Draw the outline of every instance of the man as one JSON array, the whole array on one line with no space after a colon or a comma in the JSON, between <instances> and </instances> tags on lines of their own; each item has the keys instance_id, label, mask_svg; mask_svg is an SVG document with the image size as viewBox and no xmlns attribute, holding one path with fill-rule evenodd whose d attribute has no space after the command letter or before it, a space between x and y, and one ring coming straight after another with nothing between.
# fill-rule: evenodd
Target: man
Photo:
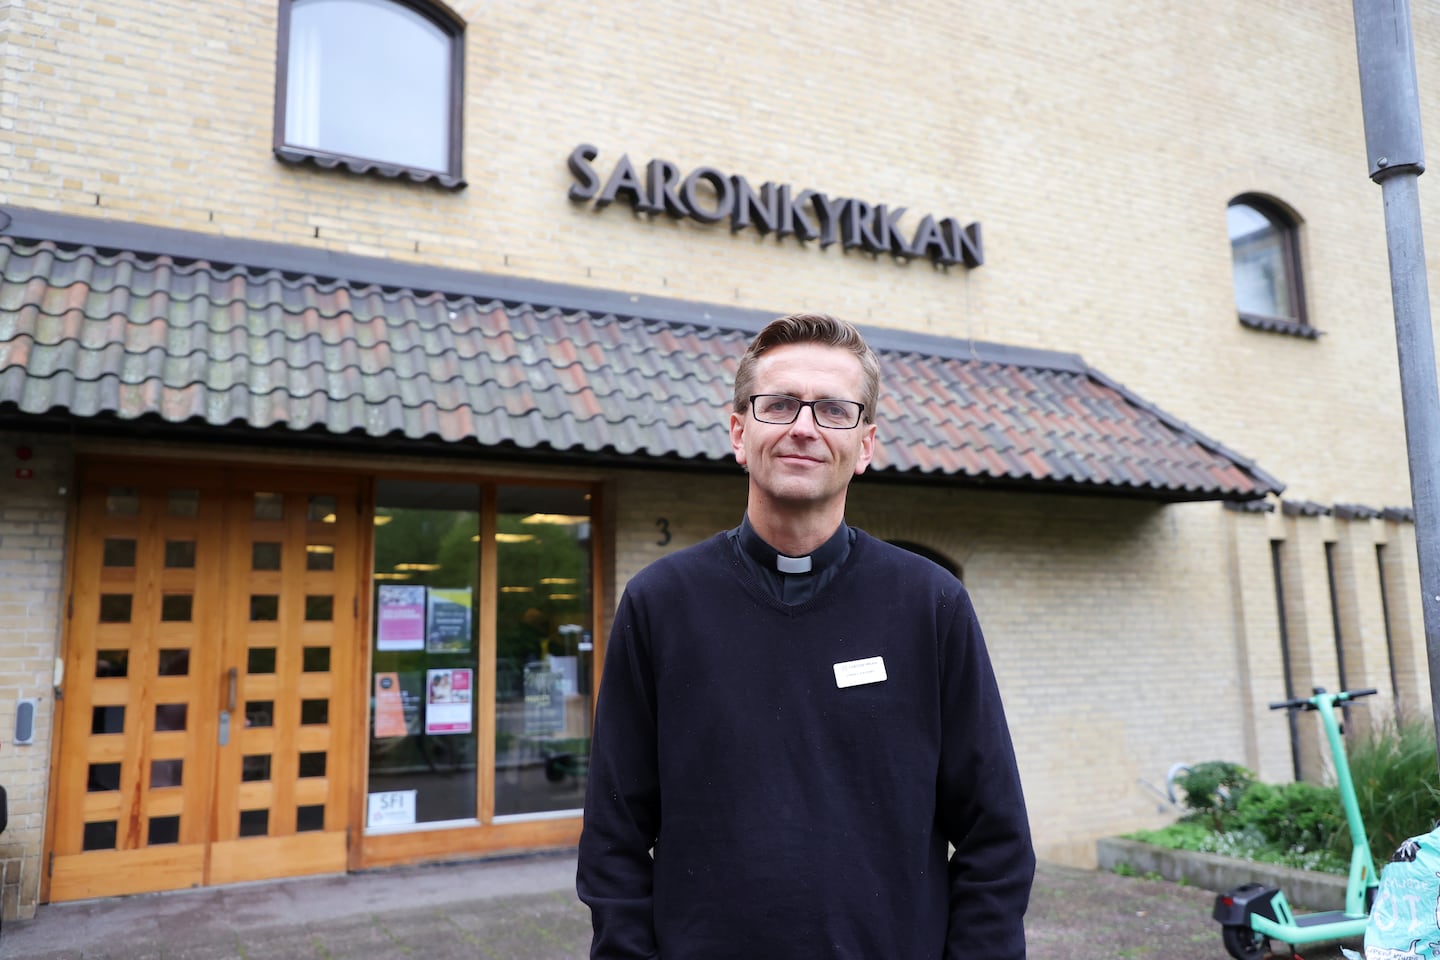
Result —
<instances>
[{"instance_id":1,"label":"man","mask_svg":"<svg viewBox=\"0 0 1440 960\"><path fill-rule=\"evenodd\" d=\"M615 616L598 702L576 887L595 924L591 958L658 958L662 960L1021 960L1026 955L1022 922L1035 866L1021 788L1000 698L975 614L961 584L941 567L844 524L849 479L865 470L874 453L879 361L852 325L824 315L796 315L773 321L753 340L738 369L730 431L736 459L749 473L747 512L739 527L653 563L630 581Z\"/></svg>"}]
</instances>

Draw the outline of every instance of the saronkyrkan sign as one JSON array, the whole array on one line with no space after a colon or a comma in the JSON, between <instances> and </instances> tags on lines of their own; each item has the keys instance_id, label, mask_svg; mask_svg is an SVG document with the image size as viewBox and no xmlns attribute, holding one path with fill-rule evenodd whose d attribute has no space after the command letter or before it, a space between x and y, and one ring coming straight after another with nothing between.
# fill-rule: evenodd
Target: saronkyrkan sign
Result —
<instances>
[{"instance_id":1,"label":"saronkyrkan sign","mask_svg":"<svg viewBox=\"0 0 1440 960\"><path fill-rule=\"evenodd\" d=\"M597 147L582 143L571 152L568 163L576 182L568 191L571 201L590 202L598 209L623 199L638 213L659 214L711 224L729 218L732 232L752 228L761 233L818 242L823 249L839 241L844 248L891 254L899 259L927 258L937 264L976 267L984 262L980 224L926 214L908 237L899 224L907 208L870 203L856 198L833 197L809 188L795 190L791 185L766 182L756 190L742 174L727 175L712 167L699 166L684 175L675 163L657 157L647 161L643 176L623 153L604 179L591 163L600 155Z\"/></svg>"}]
</instances>

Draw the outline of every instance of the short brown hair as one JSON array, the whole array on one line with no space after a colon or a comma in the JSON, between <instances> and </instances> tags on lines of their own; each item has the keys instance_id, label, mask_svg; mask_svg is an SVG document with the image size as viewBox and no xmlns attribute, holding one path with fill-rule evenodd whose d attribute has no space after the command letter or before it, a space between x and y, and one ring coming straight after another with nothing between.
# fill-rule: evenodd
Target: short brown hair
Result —
<instances>
[{"instance_id":1,"label":"short brown hair","mask_svg":"<svg viewBox=\"0 0 1440 960\"><path fill-rule=\"evenodd\" d=\"M879 360L853 324L827 314L800 313L782 317L772 321L755 336L741 360L735 377L733 407L736 413L747 412L754 381L754 369L759 357L772 348L785 345L811 343L847 349L859 359L862 368L863 422L874 423L880 383Z\"/></svg>"}]
</instances>

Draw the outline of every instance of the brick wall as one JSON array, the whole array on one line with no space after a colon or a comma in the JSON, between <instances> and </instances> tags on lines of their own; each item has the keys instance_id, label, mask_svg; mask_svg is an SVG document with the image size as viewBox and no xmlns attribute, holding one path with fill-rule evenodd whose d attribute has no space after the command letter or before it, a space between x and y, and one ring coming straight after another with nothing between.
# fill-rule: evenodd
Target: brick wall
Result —
<instances>
[{"instance_id":1,"label":"brick wall","mask_svg":"<svg viewBox=\"0 0 1440 960\"><path fill-rule=\"evenodd\" d=\"M271 154L278 3L216 0L201 18L179 0L35 0L6 9L15 31L3 54L7 162L0 165L0 202L641 293L775 310L824 307L861 322L1082 353L1092 364L1277 473L1299 498L1390 505L1408 502L1385 260L1380 193L1366 175L1350 7L1285 0L1214 0L1198 5L1102 3L1078 17L1054 17L1052 4L987 0L959 10L935 0L893 8L859 0L828 4L823 18L744 0L714 19L647 3L453 3L467 23L464 172L471 186L463 191L281 164ZM640 165L651 157L910 208L908 228L923 211L983 223L987 263L974 271L932 266L679 221L634 216L622 202L600 212L567 201L566 154L580 141L597 145L603 173L623 151ZM1326 336L1309 342L1245 329L1235 322L1224 206L1235 194L1270 193L1300 216L1310 316ZM1440 72L1440 7L1414 6L1421 83ZM1430 100L1424 129L1440 136L1440 100ZM1431 221L1440 220L1440 195L1421 194Z\"/></svg>"},{"instance_id":2,"label":"brick wall","mask_svg":"<svg viewBox=\"0 0 1440 960\"><path fill-rule=\"evenodd\" d=\"M1093 838L1158 822L1154 796L1139 781L1164 782L1165 772L1176 762L1226 757L1243 761L1248 744L1243 727L1226 707L1236 678L1233 623L1224 570L1227 560L1222 510L1215 504L1164 507L1142 502L1095 498L966 492L938 487L902 487L866 479L851 489L849 520L875 536L917 543L946 557L960 568L978 610L1004 694L1041 854L1048 859L1093 864ZM617 481L617 582L622 583L647 563L737 523L744 509L745 486L738 470L734 479L693 477L678 481L661 474L626 474ZM655 519L665 517L676 536L666 548L655 544Z\"/></svg>"},{"instance_id":3,"label":"brick wall","mask_svg":"<svg viewBox=\"0 0 1440 960\"><path fill-rule=\"evenodd\" d=\"M1366 180L1350 8L1293 0L1214 0L1198 5L1100 3L1071 18L1036 0L893 5L847 0L826 5L824 17L754 0L729 4L724 19L653 3L454 3L467 22L464 191L280 164L271 153L277 2L214 0L201 16L180 0L30 0L0 8L11 29L0 51L0 203L652 295L773 310L823 308L868 324L1069 351L1249 457L1287 483L1291 498L1388 506L1409 502L1378 188ZM1089 837L1163 820L1152 785L1178 760L1237 759L1278 780L1290 771L1288 730L1265 706L1284 692L1270 543L1279 540L1298 690L1337 682L1325 543L1335 542L1343 640L1366 684L1379 686L1378 582L1365 557L1381 540L1402 707L1428 711L1429 695L1411 526L1227 513L1214 504L1163 507L1130 501L889 486L867 477L854 491L852 520L880 536L923 543L963 565L1002 677L1043 852L1086 863ZM971 272L799 243L568 202L565 156L580 141L598 145L602 172L623 152L815 189L983 223L987 263ZM1235 321L1224 205L1241 192L1270 193L1299 214L1310 317L1326 336L1312 342L1244 330ZM56 632L63 499L38 481L4 489L0 564L22 564L22 614L0 620L7 692L46 694ZM615 519L613 595L643 564L738 521L745 480L734 476L616 472L607 506ZM12 789L12 825L0 847L13 865L38 850L43 796L21 808ZM1421 86L1440 77L1439 6L1414 6ZM48 740L24 752L0 741L0 763L23 763L41 795ZM1440 136L1440 100L1429 99L1423 128ZM4 888L25 909L30 870ZM1421 193L1427 221L1440 223L1440 195ZM42 700L40 738L48 738L50 705ZM64 477L67 460L37 458Z\"/></svg>"},{"instance_id":4,"label":"brick wall","mask_svg":"<svg viewBox=\"0 0 1440 960\"><path fill-rule=\"evenodd\" d=\"M0 783L8 793L9 824L0 838L0 866L3 870L3 916L8 918L33 916L38 897L54 715L54 673L61 619L68 495L72 458L67 444L48 437L0 432ZM17 700L38 699L33 745L16 745L13 741ZM22 448L31 451L31 459L21 461L16 452ZM25 467L34 472L29 478L17 477L16 471Z\"/></svg>"}]
</instances>

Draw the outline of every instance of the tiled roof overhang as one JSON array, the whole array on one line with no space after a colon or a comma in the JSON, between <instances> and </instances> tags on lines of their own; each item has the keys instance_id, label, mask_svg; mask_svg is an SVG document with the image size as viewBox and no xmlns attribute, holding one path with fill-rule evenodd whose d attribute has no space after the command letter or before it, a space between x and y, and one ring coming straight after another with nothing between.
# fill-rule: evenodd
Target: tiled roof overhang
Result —
<instances>
[{"instance_id":1,"label":"tiled roof overhang","mask_svg":"<svg viewBox=\"0 0 1440 960\"><path fill-rule=\"evenodd\" d=\"M392 449L443 444L448 451L532 453L573 460L733 467L726 423L734 369L748 339L772 314L731 309L18 209L0 210L0 416L30 422L129 424L155 432L226 431L264 437L345 438ZM1273 477L1069 355L885 330L866 330L885 368L875 473L895 478L1103 493L1173 501L1255 499L1283 488Z\"/></svg>"}]
</instances>

